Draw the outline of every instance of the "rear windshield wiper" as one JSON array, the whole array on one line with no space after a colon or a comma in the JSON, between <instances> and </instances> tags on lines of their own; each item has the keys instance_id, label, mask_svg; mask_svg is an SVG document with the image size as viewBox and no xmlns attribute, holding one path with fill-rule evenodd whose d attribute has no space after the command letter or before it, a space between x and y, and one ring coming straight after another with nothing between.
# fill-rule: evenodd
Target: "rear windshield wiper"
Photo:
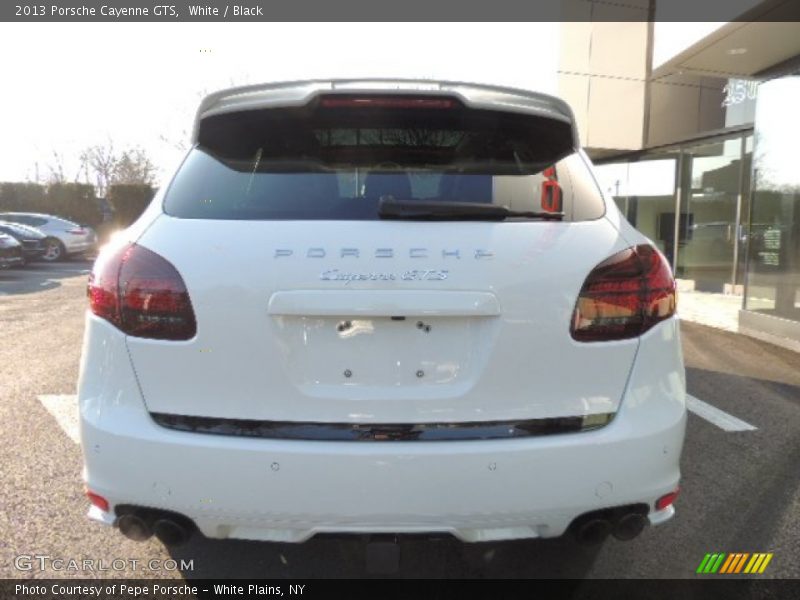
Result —
<instances>
[{"instance_id":1,"label":"rear windshield wiper","mask_svg":"<svg viewBox=\"0 0 800 600\"><path fill-rule=\"evenodd\" d=\"M516 218L550 220L563 220L564 212L527 211L515 211L499 205L484 203L413 200L397 200L390 196L381 198L377 215L382 219L433 220L482 220L500 221L510 218Z\"/></svg>"}]
</instances>

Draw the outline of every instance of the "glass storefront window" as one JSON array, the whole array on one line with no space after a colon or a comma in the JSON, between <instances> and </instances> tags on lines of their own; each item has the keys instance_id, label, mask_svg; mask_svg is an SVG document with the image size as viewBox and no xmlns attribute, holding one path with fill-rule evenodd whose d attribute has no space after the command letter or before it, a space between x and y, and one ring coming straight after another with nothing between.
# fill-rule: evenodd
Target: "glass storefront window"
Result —
<instances>
[{"instance_id":1,"label":"glass storefront window","mask_svg":"<svg viewBox=\"0 0 800 600\"><path fill-rule=\"evenodd\" d=\"M800 144L800 119L796 118L797 107L800 102L800 74L762 83L759 90L756 112L753 164L753 194L751 198L745 309L800 322L800 170L797 157Z\"/></svg>"},{"instance_id":2,"label":"glass storefront window","mask_svg":"<svg viewBox=\"0 0 800 600\"><path fill-rule=\"evenodd\" d=\"M669 148L655 151L633 162L604 164L595 167L600 185L631 223L655 242L669 260L684 290L742 295L746 273L750 203L750 180L754 139L752 133L737 133L679 148Z\"/></svg>"},{"instance_id":3,"label":"glass storefront window","mask_svg":"<svg viewBox=\"0 0 800 600\"><path fill-rule=\"evenodd\" d=\"M752 162L753 142L754 138L752 134L745 136L744 145L744 151L742 159L742 167L741 204L739 210L738 244L736 260L736 268L735 283L743 288L743 284L746 278L747 250L747 244L749 227L750 207Z\"/></svg>"},{"instance_id":4,"label":"glass storefront window","mask_svg":"<svg viewBox=\"0 0 800 600\"><path fill-rule=\"evenodd\" d=\"M742 137L737 137L687 149L687 155L682 178L682 198L679 228L676 276L690 280L695 290L719 293L724 292L726 284L734 284L738 230L737 211L741 187L742 161Z\"/></svg>"}]
</instances>

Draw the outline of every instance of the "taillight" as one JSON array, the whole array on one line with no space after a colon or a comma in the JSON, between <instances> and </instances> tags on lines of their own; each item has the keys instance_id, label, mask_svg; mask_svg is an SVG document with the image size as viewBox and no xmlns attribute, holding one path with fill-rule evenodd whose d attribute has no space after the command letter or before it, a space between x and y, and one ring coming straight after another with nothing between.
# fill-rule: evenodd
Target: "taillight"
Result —
<instances>
[{"instance_id":1,"label":"taillight","mask_svg":"<svg viewBox=\"0 0 800 600\"><path fill-rule=\"evenodd\" d=\"M563 207L562 202L562 193L555 167L551 166L544 170L542 174L545 179L541 187L541 209L546 212L561 212Z\"/></svg>"},{"instance_id":2,"label":"taillight","mask_svg":"<svg viewBox=\"0 0 800 600\"><path fill-rule=\"evenodd\" d=\"M656 510L663 510L672 505L677 498L681 489L677 487L674 491L667 494L661 497L656 501L655 506Z\"/></svg>"},{"instance_id":3,"label":"taillight","mask_svg":"<svg viewBox=\"0 0 800 600\"><path fill-rule=\"evenodd\" d=\"M77 235L85 235L88 233L85 229L78 227L79 228L74 228L67 231L67 233Z\"/></svg>"},{"instance_id":4,"label":"taillight","mask_svg":"<svg viewBox=\"0 0 800 600\"><path fill-rule=\"evenodd\" d=\"M91 504L95 506L101 510L105 512L109 512L109 504L108 500L101 496L87 489L86 494Z\"/></svg>"},{"instance_id":5,"label":"taillight","mask_svg":"<svg viewBox=\"0 0 800 600\"><path fill-rule=\"evenodd\" d=\"M99 259L89 279L88 293L91 312L105 319L127 334L136 337L169 340L188 340L196 334L196 322L188 293L182 278L173 265L161 256L139 245L133 244L124 247L113 254Z\"/></svg>"},{"instance_id":6,"label":"taillight","mask_svg":"<svg viewBox=\"0 0 800 600\"><path fill-rule=\"evenodd\" d=\"M587 342L617 340L638 337L658 323L672 316L676 309L676 284L668 264L663 255L650 245L640 245L622 251L605 260L592 270L583 285L572 317L571 334L575 340Z\"/></svg>"}]
</instances>

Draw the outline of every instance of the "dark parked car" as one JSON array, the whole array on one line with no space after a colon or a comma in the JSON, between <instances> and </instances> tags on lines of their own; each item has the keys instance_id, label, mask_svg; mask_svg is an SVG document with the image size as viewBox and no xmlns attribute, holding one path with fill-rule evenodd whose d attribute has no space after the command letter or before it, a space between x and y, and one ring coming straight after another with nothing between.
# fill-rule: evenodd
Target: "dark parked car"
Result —
<instances>
[{"instance_id":1,"label":"dark parked car","mask_svg":"<svg viewBox=\"0 0 800 600\"><path fill-rule=\"evenodd\" d=\"M4 221L0 221L0 232L16 239L22 245L23 258L26 263L32 261L38 260L42 258L45 252L45 240L47 236L43 233L35 228L15 223Z\"/></svg>"},{"instance_id":2,"label":"dark parked car","mask_svg":"<svg viewBox=\"0 0 800 600\"><path fill-rule=\"evenodd\" d=\"M16 239L8 235L0 233L0 269L3 269L24 264L24 260L22 252L22 246Z\"/></svg>"}]
</instances>

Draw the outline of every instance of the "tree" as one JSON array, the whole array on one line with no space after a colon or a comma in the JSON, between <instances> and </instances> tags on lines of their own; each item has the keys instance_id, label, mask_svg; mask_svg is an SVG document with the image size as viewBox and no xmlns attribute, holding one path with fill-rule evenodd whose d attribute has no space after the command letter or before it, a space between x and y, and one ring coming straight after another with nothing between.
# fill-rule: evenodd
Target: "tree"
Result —
<instances>
[{"instance_id":1,"label":"tree","mask_svg":"<svg viewBox=\"0 0 800 600\"><path fill-rule=\"evenodd\" d=\"M140 147L127 148L120 153L115 150L113 143L110 139L105 145L97 145L87 148L81 155L80 159L87 181L91 181L92 175L99 197L106 197L110 186L117 184L127 184L152 186L155 178L155 167L146 152Z\"/></svg>"},{"instance_id":2,"label":"tree","mask_svg":"<svg viewBox=\"0 0 800 600\"><path fill-rule=\"evenodd\" d=\"M153 198L156 191L151 186L143 184L123 184L113 184L108 191L107 199L114 212L114 222L116 226L122 228L127 227L137 219L145 210Z\"/></svg>"},{"instance_id":3,"label":"tree","mask_svg":"<svg viewBox=\"0 0 800 600\"><path fill-rule=\"evenodd\" d=\"M116 164L113 176L113 184L142 185L152 186L154 182L155 167L145 152L140 148L133 148L122 152Z\"/></svg>"},{"instance_id":4,"label":"tree","mask_svg":"<svg viewBox=\"0 0 800 600\"><path fill-rule=\"evenodd\" d=\"M94 176L94 182L99 196L104 197L109 187L113 182L117 159L114 150L113 142L110 139L106 145L98 145L92 146L83 151L80 156L80 162L85 173L87 181L89 181L90 173Z\"/></svg>"},{"instance_id":5,"label":"tree","mask_svg":"<svg viewBox=\"0 0 800 600\"><path fill-rule=\"evenodd\" d=\"M47 182L51 184L62 183L66 183L66 177L64 171L64 162L63 155L54 150L52 152L52 160L46 165L49 172L47 178Z\"/></svg>"}]
</instances>

